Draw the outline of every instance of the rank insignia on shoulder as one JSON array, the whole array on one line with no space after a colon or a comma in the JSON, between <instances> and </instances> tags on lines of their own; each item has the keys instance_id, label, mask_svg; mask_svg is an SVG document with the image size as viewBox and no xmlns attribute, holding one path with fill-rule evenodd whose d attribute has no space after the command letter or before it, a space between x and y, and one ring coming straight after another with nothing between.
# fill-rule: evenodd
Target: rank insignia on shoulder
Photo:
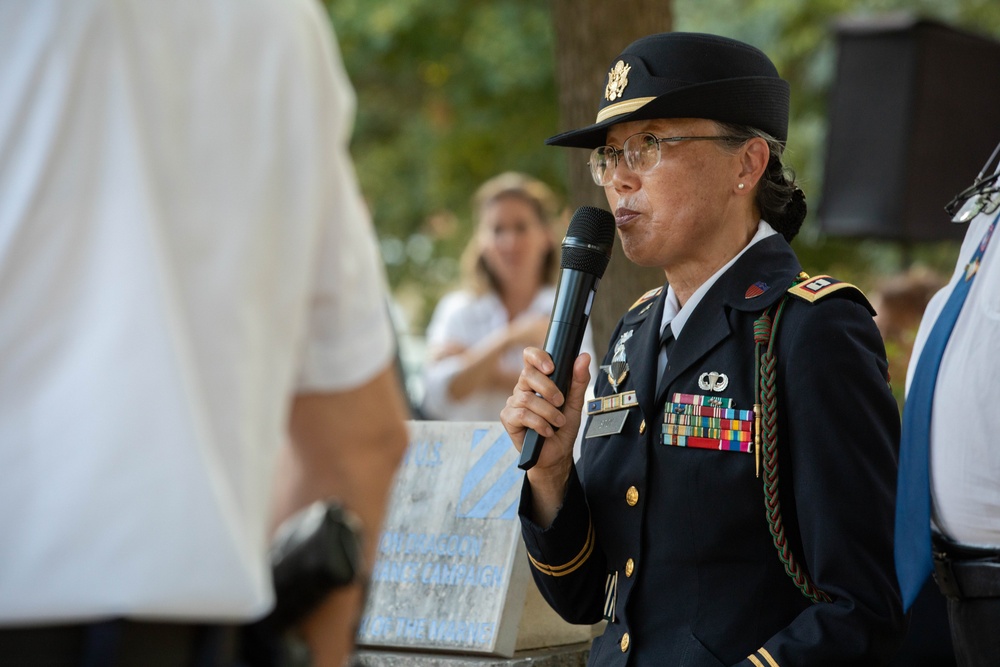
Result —
<instances>
[{"instance_id":1,"label":"rank insignia on shoulder","mask_svg":"<svg viewBox=\"0 0 1000 667\"><path fill-rule=\"evenodd\" d=\"M845 288L852 289L860 292L860 289L850 283L844 282L827 275L819 275L805 280L795 285L788 289L788 293L799 297L810 302L814 302L828 295Z\"/></svg>"},{"instance_id":2,"label":"rank insignia on shoulder","mask_svg":"<svg viewBox=\"0 0 1000 667\"><path fill-rule=\"evenodd\" d=\"M664 288L661 286L646 292L630 306L629 311L633 310L640 305L650 300L655 298L661 294Z\"/></svg>"}]
</instances>

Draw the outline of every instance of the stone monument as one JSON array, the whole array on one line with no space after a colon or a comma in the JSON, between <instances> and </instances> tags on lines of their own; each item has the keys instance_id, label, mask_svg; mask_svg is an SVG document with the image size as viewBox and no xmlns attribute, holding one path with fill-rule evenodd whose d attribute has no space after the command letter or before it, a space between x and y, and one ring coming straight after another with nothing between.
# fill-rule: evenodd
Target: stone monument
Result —
<instances>
[{"instance_id":1,"label":"stone monument","mask_svg":"<svg viewBox=\"0 0 1000 667\"><path fill-rule=\"evenodd\" d=\"M379 541L378 556L372 568L371 588L359 627L357 665L528 665L511 659L535 651L531 664L573 667L585 664L588 646L593 634L591 626L567 625L545 604L531 578L517 514L523 472L517 468L517 452L499 422L412 422L410 426L410 445L397 474L390 506Z\"/></svg>"}]
</instances>

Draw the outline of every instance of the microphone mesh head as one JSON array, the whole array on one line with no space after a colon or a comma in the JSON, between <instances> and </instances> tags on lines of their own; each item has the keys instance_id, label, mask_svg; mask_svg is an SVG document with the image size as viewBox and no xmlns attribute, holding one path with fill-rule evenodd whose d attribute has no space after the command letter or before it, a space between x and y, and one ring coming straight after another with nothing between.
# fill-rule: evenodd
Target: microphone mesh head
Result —
<instances>
[{"instance_id":1,"label":"microphone mesh head","mask_svg":"<svg viewBox=\"0 0 1000 667\"><path fill-rule=\"evenodd\" d=\"M561 268L581 271L601 278L608 265L615 233L614 217L610 212L596 207L582 206L576 210L569 224L565 240L562 247Z\"/></svg>"}]
</instances>

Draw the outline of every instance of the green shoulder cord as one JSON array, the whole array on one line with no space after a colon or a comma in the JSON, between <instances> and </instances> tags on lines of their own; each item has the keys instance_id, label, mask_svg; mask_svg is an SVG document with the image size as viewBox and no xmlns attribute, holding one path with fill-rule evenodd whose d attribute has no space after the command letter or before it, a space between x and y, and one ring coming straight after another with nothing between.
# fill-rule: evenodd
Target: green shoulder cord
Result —
<instances>
[{"instance_id":1,"label":"green shoulder cord","mask_svg":"<svg viewBox=\"0 0 1000 667\"><path fill-rule=\"evenodd\" d=\"M764 311L754 323L756 385L758 389L758 403L754 405L756 426L755 455L757 462L757 476L760 477L760 464L762 458L764 471L763 482L765 509L773 543L786 572L803 595L814 602L831 602L830 597L823 591L816 587L808 575L802 570L789 545L782 520L779 490L779 474L777 436L776 361L774 354L774 335L788 297L786 293L777 304L772 324L771 310L775 310L775 305Z\"/></svg>"}]
</instances>

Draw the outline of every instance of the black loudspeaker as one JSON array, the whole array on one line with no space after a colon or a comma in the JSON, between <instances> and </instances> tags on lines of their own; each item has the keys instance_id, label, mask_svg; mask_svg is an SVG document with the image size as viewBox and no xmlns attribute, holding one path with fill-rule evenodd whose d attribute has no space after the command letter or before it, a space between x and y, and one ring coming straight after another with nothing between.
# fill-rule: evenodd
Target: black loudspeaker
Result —
<instances>
[{"instance_id":1,"label":"black loudspeaker","mask_svg":"<svg viewBox=\"0 0 1000 667\"><path fill-rule=\"evenodd\" d=\"M821 228L832 236L873 238L904 241L927 241L962 238L966 227L953 224L942 208L954 195L971 184L1000 139L1000 42L933 22L895 17L864 21L848 20L836 24L837 60L836 73L828 103L829 124L822 195L819 210Z\"/></svg>"}]
</instances>

